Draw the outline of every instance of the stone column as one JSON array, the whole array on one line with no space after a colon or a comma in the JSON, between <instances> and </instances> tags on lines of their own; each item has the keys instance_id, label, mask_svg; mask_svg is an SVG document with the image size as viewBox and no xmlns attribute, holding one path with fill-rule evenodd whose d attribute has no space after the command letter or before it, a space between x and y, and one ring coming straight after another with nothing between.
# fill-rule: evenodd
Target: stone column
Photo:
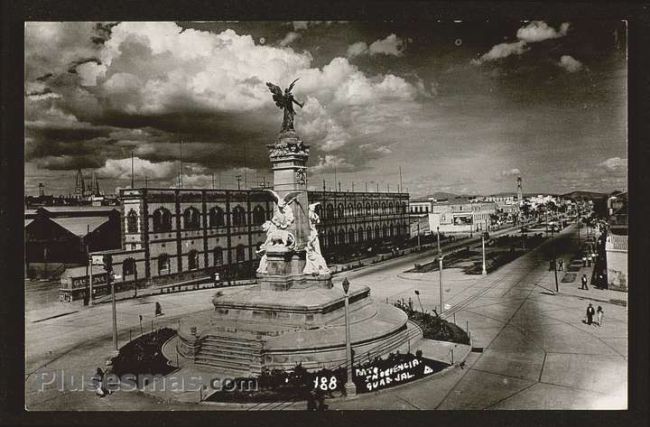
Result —
<instances>
[{"instance_id":1,"label":"stone column","mask_svg":"<svg viewBox=\"0 0 650 427\"><path fill-rule=\"evenodd\" d=\"M293 190L302 192L290 206L294 214L295 221L290 230L294 235L296 239L295 252L304 252L310 230L308 213L307 178L306 163L308 159L309 149L303 142L294 130L280 132L275 144L268 145L274 178L274 184L273 189L282 197Z\"/></svg>"}]
</instances>

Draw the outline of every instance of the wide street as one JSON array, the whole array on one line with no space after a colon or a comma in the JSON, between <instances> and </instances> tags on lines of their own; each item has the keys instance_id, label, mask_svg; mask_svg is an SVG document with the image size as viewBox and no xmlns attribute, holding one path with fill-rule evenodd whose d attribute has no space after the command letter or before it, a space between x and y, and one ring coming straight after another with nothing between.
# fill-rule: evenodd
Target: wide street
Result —
<instances>
[{"instance_id":1,"label":"wide street","mask_svg":"<svg viewBox=\"0 0 650 427\"><path fill-rule=\"evenodd\" d=\"M626 408L627 397L627 308L620 302L628 297L625 293L596 289L578 290L579 282L560 283L560 292L556 295L553 273L547 268L551 245L555 246L556 254L566 260L577 251L577 227L571 226L545 244L486 276L469 276L456 269L446 269L443 273L444 304L450 306L444 315L464 328L468 325L475 350L464 363L442 376L423 380L379 393L362 395L352 400L337 400L330 403L332 409L554 409ZM70 308L71 313L49 319L45 310L32 311L26 320L26 407L35 410L64 409L159 409L166 408L204 410L221 409L215 406L164 402L140 393L120 392L103 399L96 398L92 392L59 392L54 384L38 389L44 374L64 369L67 375L92 375L97 366L101 366L112 350L110 303L90 308ZM337 287L344 276L354 285L370 286L374 298L381 301L412 298L417 308L419 304L414 291L418 289L423 309L430 310L439 304L439 272L405 273L414 263L432 259L435 250L387 261L337 275L334 281ZM210 301L213 289L120 301L117 306L120 344L141 332L139 315L143 315L142 331L166 325L174 326L178 318L195 311L211 309ZM605 315L602 327L582 323L588 302L603 306ZM161 302L165 315L154 319L153 315L155 301ZM303 404L295 404L290 409L302 409ZM232 293L236 288L223 290Z\"/></svg>"}]
</instances>

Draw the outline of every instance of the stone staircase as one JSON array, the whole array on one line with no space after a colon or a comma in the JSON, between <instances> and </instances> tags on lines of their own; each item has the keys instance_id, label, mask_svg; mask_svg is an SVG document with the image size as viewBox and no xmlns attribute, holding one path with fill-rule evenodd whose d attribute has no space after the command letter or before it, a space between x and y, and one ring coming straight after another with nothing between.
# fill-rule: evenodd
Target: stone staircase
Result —
<instances>
[{"instance_id":1,"label":"stone staircase","mask_svg":"<svg viewBox=\"0 0 650 427\"><path fill-rule=\"evenodd\" d=\"M262 349L262 343L257 340L231 336L225 336L207 335L200 341L200 347L195 356L195 363L197 364L220 368L224 370L237 372L243 374L251 374L258 375L261 373Z\"/></svg>"}]
</instances>

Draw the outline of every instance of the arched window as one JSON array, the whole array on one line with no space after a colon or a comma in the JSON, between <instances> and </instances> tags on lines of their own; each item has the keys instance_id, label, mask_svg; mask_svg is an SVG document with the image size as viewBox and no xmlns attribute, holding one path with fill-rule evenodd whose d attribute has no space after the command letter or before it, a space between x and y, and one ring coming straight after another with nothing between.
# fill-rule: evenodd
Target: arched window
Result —
<instances>
[{"instance_id":1,"label":"arched window","mask_svg":"<svg viewBox=\"0 0 650 427\"><path fill-rule=\"evenodd\" d=\"M338 204L337 209L337 214L338 218L343 218L344 214L344 208L343 204Z\"/></svg>"},{"instance_id":2,"label":"arched window","mask_svg":"<svg viewBox=\"0 0 650 427\"><path fill-rule=\"evenodd\" d=\"M388 206L388 210L390 214L394 213L394 207L392 202L389 202Z\"/></svg>"},{"instance_id":3,"label":"arched window","mask_svg":"<svg viewBox=\"0 0 650 427\"><path fill-rule=\"evenodd\" d=\"M158 274L168 274L171 272L170 259L168 255L166 254L160 254L158 257Z\"/></svg>"},{"instance_id":4,"label":"arched window","mask_svg":"<svg viewBox=\"0 0 650 427\"><path fill-rule=\"evenodd\" d=\"M381 212L384 214L388 213L387 212L386 203L384 202L382 202L381 207Z\"/></svg>"},{"instance_id":5,"label":"arched window","mask_svg":"<svg viewBox=\"0 0 650 427\"><path fill-rule=\"evenodd\" d=\"M374 239L377 240L381 238L380 233L380 229L379 225L375 225L374 230Z\"/></svg>"},{"instance_id":6,"label":"arched window","mask_svg":"<svg viewBox=\"0 0 650 427\"><path fill-rule=\"evenodd\" d=\"M343 245L345 242L345 232L342 228L338 233L338 245Z\"/></svg>"},{"instance_id":7,"label":"arched window","mask_svg":"<svg viewBox=\"0 0 650 427\"><path fill-rule=\"evenodd\" d=\"M189 230L200 229L200 215L199 210L193 207L189 207L184 211L183 215L184 229Z\"/></svg>"},{"instance_id":8,"label":"arched window","mask_svg":"<svg viewBox=\"0 0 650 427\"><path fill-rule=\"evenodd\" d=\"M362 216L363 214L363 208L361 203L358 203L356 209L356 216Z\"/></svg>"},{"instance_id":9,"label":"arched window","mask_svg":"<svg viewBox=\"0 0 650 427\"><path fill-rule=\"evenodd\" d=\"M329 230L327 236L328 246L331 247L335 245L335 235L333 231L331 230Z\"/></svg>"},{"instance_id":10,"label":"arched window","mask_svg":"<svg viewBox=\"0 0 650 427\"><path fill-rule=\"evenodd\" d=\"M391 224L389 230L389 236L392 237L395 235L394 228L394 224Z\"/></svg>"},{"instance_id":11,"label":"arched window","mask_svg":"<svg viewBox=\"0 0 650 427\"><path fill-rule=\"evenodd\" d=\"M132 209L131 209L127 215L127 232L130 233L137 233L138 231L138 216L136 212Z\"/></svg>"},{"instance_id":12,"label":"arched window","mask_svg":"<svg viewBox=\"0 0 650 427\"><path fill-rule=\"evenodd\" d=\"M236 248L236 261L237 263L241 263L245 261L245 246L240 244Z\"/></svg>"},{"instance_id":13,"label":"arched window","mask_svg":"<svg viewBox=\"0 0 650 427\"><path fill-rule=\"evenodd\" d=\"M379 206L377 202L376 201L373 205L373 215L378 215L379 213Z\"/></svg>"},{"instance_id":14,"label":"arched window","mask_svg":"<svg viewBox=\"0 0 650 427\"><path fill-rule=\"evenodd\" d=\"M253 209L252 217L253 215L253 225L262 225L266 220L266 214L265 210L262 206L258 205Z\"/></svg>"},{"instance_id":15,"label":"arched window","mask_svg":"<svg viewBox=\"0 0 650 427\"><path fill-rule=\"evenodd\" d=\"M209 212L209 227L212 228L224 227L225 225L224 211L219 207L214 206Z\"/></svg>"},{"instance_id":16,"label":"arched window","mask_svg":"<svg viewBox=\"0 0 650 427\"><path fill-rule=\"evenodd\" d=\"M136 264L134 259L132 258L128 258L123 261L122 268L122 274L123 278L127 278L125 276L136 275Z\"/></svg>"},{"instance_id":17,"label":"arched window","mask_svg":"<svg viewBox=\"0 0 650 427\"><path fill-rule=\"evenodd\" d=\"M172 227L171 215L170 211L162 207L155 210L153 214L153 232L164 232L171 231Z\"/></svg>"},{"instance_id":18,"label":"arched window","mask_svg":"<svg viewBox=\"0 0 650 427\"><path fill-rule=\"evenodd\" d=\"M366 215L371 215L371 207L370 203L366 203L365 207L365 211Z\"/></svg>"},{"instance_id":19,"label":"arched window","mask_svg":"<svg viewBox=\"0 0 650 427\"><path fill-rule=\"evenodd\" d=\"M215 247L213 250L213 266L218 267L223 265L223 249L220 247Z\"/></svg>"},{"instance_id":20,"label":"arched window","mask_svg":"<svg viewBox=\"0 0 650 427\"><path fill-rule=\"evenodd\" d=\"M354 214L354 208L352 204L348 204L347 209L347 215L349 216L353 216Z\"/></svg>"},{"instance_id":21,"label":"arched window","mask_svg":"<svg viewBox=\"0 0 650 427\"><path fill-rule=\"evenodd\" d=\"M355 232L351 227L348 232L348 243L353 244L355 241Z\"/></svg>"},{"instance_id":22,"label":"arched window","mask_svg":"<svg viewBox=\"0 0 650 427\"><path fill-rule=\"evenodd\" d=\"M237 227L240 226L245 226L247 222L246 221L246 213L244 209L240 206L236 206L233 211L232 214L232 218L233 226Z\"/></svg>"},{"instance_id":23,"label":"arched window","mask_svg":"<svg viewBox=\"0 0 650 427\"><path fill-rule=\"evenodd\" d=\"M372 236L372 230L371 226L368 226L366 230L366 240L371 241L373 239Z\"/></svg>"},{"instance_id":24,"label":"arched window","mask_svg":"<svg viewBox=\"0 0 650 427\"><path fill-rule=\"evenodd\" d=\"M362 227L359 227L357 232L358 242L361 243L364 241L364 231Z\"/></svg>"},{"instance_id":25,"label":"arched window","mask_svg":"<svg viewBox=\"0 0 650 427\"><path fill-rule=\"evenodd\" d=\"M332 204L328 204L326 208L326 218L329 219L333 219L334 217L334 208Z\"/></svg>"},{"instance_id":26,"label":"arched window","mask_svg":"<svg viewBox=\"0 0 650 427\"><path fill-rule=\"evenodd\" d=\"M195 250L191 250L188 254L188 269L190 270L194 270L199 268L199 255L197 251Z\"/></svg>"},{"instance_id":27,"label":"arched window","mask_svg":"<svg viewBox=\"0 0 650 427\"><path fill-rule=\"evenodd\" d=\"M383 224L382 229L382 238L384 238L388 237L388 230L385 224L384 226Z\"/></svg>"}]
</instances>

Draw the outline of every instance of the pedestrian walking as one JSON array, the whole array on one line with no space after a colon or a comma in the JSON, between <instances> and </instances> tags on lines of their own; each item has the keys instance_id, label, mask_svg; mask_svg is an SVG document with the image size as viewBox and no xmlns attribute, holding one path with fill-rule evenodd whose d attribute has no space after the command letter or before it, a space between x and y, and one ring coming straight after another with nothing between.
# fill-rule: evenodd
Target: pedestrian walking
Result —
<instances>
[{"instance_id":1,"label":"pedestrian walking","mask_svg":"<svg viewBox=\"0 0 650 427\"><path fill-rule=\"evenodd\" d=\"M158 316L163 315L162 308L161 309L161 304L158 302L156 302L155 305L155 316Z\"/></svg>"},{"instance_id":2,"label":"pedestrian walking","mask_svg":"<svg viewBox=\"0 0 650 427\"><path fill-rule=\"evenodd\" d=\"M583 267L586 267L587 265L587 260L586 256L583 255L582 259L583 265Z\"/></svg>"},{"instance_id":3,"label":"pedestrian walking","mask_svg":"<svg viewBox=\"0 0 650 427\"><path fill-rule=\"evenodd\" d=\"M602 307L600 306L598 306L596 311L597 319L597 324L599 327L602 326L602 321L604 313Z\"/></svg>"},{"instance_id":4,"label":"pedestrian walking","mask_svg":"<svg viewBox=\"0 0 650 427\"><path fill-rule=\"evenodd\" d=\"M590 302L586 311L586 322L588 325L592 325L593 323L593 317L595 313L595 311L591 303Z\"/></svg>"},{"instance_id":5,"label":"pedestrian walking","mask_svg":"<svg viewBox=\"0 0 650 427\"><path fill-rule=\"evenodd\" d=\"M580 289L584 290L588 290L589 289L587 284L588 282L588 280L586 274L583 274L581 280L582 285Z\"/></svg>"},{"instance_id":6,"label":"pedestrian walking","mask_svg":"<svg viewBox=\"0 0 650 427\"><path fill-rule=\"evenodd\" d=\"M95 387L96 395L99 397L104 397L106 394L103 384L104 373L101 368L98 367L94 376L93 377L93 383Z\"/></svg>"}]
</instances>

